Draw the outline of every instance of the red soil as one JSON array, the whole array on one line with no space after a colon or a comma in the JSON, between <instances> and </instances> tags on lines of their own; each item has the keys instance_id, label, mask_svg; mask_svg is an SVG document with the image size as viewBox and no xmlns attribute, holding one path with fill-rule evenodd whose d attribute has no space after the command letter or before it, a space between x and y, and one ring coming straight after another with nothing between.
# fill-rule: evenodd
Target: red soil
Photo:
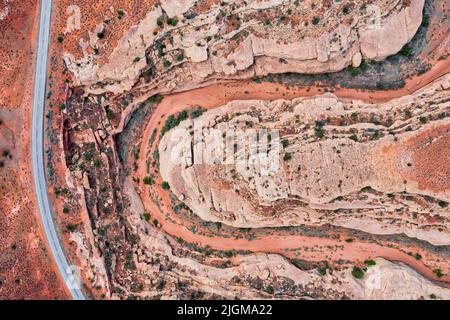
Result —
<instances>
[{"instance_id":1,"label":"red soil","mask_svg":"<svg viewBox=\"0 0 450 320\"><path fill-rule=\"evenodd\" d=\"M419 189L425 190L426 189L438 192L450 192L450 124L446 124L426 131L413 138L407 140L398 151L399 154L406 153L412 153L410 166L406 172L402 172L406 179L416 181L418 184Z\"/></svg>"}]
</instances>

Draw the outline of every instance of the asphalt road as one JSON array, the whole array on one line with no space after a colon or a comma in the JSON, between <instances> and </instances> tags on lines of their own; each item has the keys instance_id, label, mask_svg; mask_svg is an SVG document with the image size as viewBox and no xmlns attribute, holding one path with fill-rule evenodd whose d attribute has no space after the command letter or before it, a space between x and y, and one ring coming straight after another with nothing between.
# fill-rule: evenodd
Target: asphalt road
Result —
<instances>
[{"instance_id":1,"label":"asphalt road","mask_svg":"<svg viewBox=\"0 0 450 320\"><path fill-rule=\"evenodd\" d=\"M45 108L46 90L47 68L52 4L52 0L41 0L41 5L36 66L34 89L32 129L32 156L33 176L38 206L43 228L50 250L59 272L74 300L82 300L87 299L81 289L76 273L76 267L69 264L64 254L52 216L52 212L48 196L45 170L44 151L44 122Z\"/></svg>"}]
</instances>

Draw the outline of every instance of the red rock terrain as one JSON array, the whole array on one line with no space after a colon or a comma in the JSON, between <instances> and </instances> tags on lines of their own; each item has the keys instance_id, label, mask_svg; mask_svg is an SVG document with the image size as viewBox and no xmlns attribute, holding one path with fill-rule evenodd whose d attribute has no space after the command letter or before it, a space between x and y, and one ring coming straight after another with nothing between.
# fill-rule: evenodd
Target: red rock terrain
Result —
<instances>
[{"instance_id":1,"label":"red rock terrain","mask_svg":"<svg viewBox=\"0 0 450 320\"><path fill-rule=\"evenodd\" d=\"M112 10L108 1L92 4L78 1L82 15L81 30L66 31L67 1L57 1L53 29L51 77L54 81L48 110L54 111L47 125L53 133L48 141L51 193L68 256L82 268L88 293L93 298L194 299L221 298L352 298L356 299L449 298L448 232L448 151L448 55L446 19L447 12L442 1L428 3L425 11L433 14L422 22L422 2L407 2L377 1L385 14L382 31L384 35L403 30L391 38L371 31L358 36L350 30L368 28L366 1L358 7L354 1L334 2L290 4L246 2L247 10L239 12L239 6L211 1L191 2L162 1L161 5L142 8L135 2L115 3ZM199 207L181 187L186 172L170 166L161 138L174 126L189 127L189 118L208 110L203 116L222 114L210 123L227 123L235 106L257 103L266 106L278 99L307 101L301 109L308 117L280 128L293 143L288 147L293 161L307 168L320 165L319 180L297 185L321 191L307 197L287 200L256 210L225 212L222 216L200 215ZM219 196L212 199L212 207L227 197L234 204L259 200L238 176L226 182L220 168L206 169L199 180L204 190L216 188ZM275 125L278 117L295 121L279 102L280 113L260 115L254 110L235 110L235 117ZM346 186L335 192L340 169L325 162L344 158L358 191ZM287 210L301 207L309 214L320 213L319 222L280 218ZM297 149L315 152L315 146L323 147L325 157L296 159ZM256 212L265 218L250 225L234 223L233 215L247 218ZM321 102L330 91L338 98L339 111ZM361 280L351 274L356 266L365 270ZM382 275L380 287L372 287L373 274ZM320 138L315 121L323 122L324 137ZM342 139L353 148L336 147ZM285 163L287 173L295 172L291 164ZM335 21L343 26L333 34ZM300 36L285 36L298 29ZM233 190L240 182L241 195ZM285 45L299 49L286 52ZM307 77L286 72L313 74ZM369 90L360 84L373 83ZM297 9L307 14L298 16ZM392 288L389 283L402 284Z\"/></svg>"},{"instance_id":2,"label":"red rock terrain","mask_svg":"<svg viewBox=\"0 0 450 320\"><path fill-rule=\"evenodd\" d=\"M56 273L41 232L33 187L31 167L30 145L35 43L38 14L38 1L24 1L1 0L0 11L6 15L0 17L0 56L1 60L0 95L0 251L0 299L63 299L67 297Z\"/></svg>"}]
</instances>

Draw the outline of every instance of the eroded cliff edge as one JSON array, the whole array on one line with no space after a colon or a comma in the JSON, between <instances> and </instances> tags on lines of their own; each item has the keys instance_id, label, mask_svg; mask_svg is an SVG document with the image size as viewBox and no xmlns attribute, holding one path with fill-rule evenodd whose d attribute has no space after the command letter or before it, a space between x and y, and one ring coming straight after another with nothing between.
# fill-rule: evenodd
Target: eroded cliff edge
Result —
<instances>
[{"instance_id":1,"label":"eroded cliff edge","mask_svg":"<svg viewBox=\"0 0 450 320\"><path fill-rule=\"evenodd\" d=\"M350 65L358 67L363 59L380 61L398 52L413 38L421 24L425 0L409 1L392 0L362 1L354 3L329 4L321 7L319 13L309 1L295 2L282 0L260 1L233 1L217 3L210 5L187 1L180 6L179 1L167 0L148 13L145 19L126 33L105 63L100 63L97 52L105 45L98 36L110 32L106 23L97 26L96 30L90 33L89 41L80 40L84 55L77 58L69 52L65 53L64 58L68 68L75 75L76 85L83 85L88 92L98 94L106 92L121 93L137 86L140 90L166 92L181 91L214 82L291 72L307 74L324 73L340 71ZM135 83L142 74L146 77L139 84Z\"/></svg>"}]
</instances>

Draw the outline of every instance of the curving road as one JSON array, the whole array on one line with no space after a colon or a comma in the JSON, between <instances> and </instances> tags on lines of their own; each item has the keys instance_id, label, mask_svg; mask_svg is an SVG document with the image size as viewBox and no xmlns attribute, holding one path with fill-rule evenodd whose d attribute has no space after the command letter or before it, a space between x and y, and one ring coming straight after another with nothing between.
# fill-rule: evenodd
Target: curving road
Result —
<instances>
[{"instance_id":1,"label":"curving road","mask_svg":"<svg viewBox=\"0 0 450 320\"><path fill-rule=\"evenodd\" d=\"M41 0L40 20L39 25L38 43L35 80L34 85L33 109L32 124L32 166L35 190L43 230L54 260L57 266L59 272L65 284L73 299L78 300L82 300L86 299L76 275L76 268L68 263L59 240L57 230L52 217L52 212L48 196L45 171L44 152L44 122L46 91L47 68L52 2L51 0Z\"/></svg>"}]
</instances>

